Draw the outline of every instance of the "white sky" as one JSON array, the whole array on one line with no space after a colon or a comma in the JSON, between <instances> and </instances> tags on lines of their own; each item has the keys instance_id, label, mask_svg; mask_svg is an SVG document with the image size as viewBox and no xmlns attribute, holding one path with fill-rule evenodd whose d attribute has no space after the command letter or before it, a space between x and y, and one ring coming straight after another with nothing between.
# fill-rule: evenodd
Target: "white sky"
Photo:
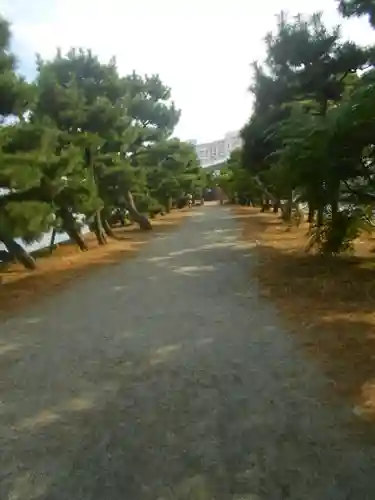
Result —
<instances>
[{"instance_id":1,"label":"white sky","mask_svg":"<svg viewBox=\"0 0 375 500\"><path fill-rule=\"evenodd\" d=\"M371 30L366 20L342 21L337 13L335 0L263 0L257 2L249 0L0 0L0 10L13 24L14 46L24 72L30 72L36 51L47 57L54 55L57 45L64 50L74 46L90 48L104 60L115 54L120 73L125 74L135 70L140 73L159 73L163 81L172 88L173 99L182 111L182 116L176 132L182 139L196 139L201 142L219 139L228 131L240 129L250 115L252 99L247 89L251 81L250 63L255 59L262 58L264 53L263 39L267 31L275 27L275 14L284 9L293 14L300 12L324 11L327 25L342 23L344 36L364 44L373 43L375 39L375 32Z\"/></svg>"}]
</instances>

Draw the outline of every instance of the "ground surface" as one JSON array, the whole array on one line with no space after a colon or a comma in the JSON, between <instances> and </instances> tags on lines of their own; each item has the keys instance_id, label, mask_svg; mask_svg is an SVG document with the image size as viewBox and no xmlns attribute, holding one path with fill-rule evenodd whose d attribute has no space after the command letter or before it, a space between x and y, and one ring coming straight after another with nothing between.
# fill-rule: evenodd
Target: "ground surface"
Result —
<instances>
[{"instance_id":1,"label":"ground surface","mask_svg":"<svg viewBox=\"0 0 375 500\"><path fill-rule=\"evenodd\" d=\"M257 241L258 265L252 270L261 285L261 293L274 303L288 321L288 327L323 372L331 381L336 393L347 400L355 409L355 413L374 427L375 419L375 277L375 239L363 233L355 243L355 255L343 254L338 257L324 258L311 252L305 252L308 241L308 224L302 224L298 227L289 228L281 221L279 216L269 213L260 213L258 208L247 208L242 207L233 209L243 229L243 238L249 241Z\"/></svg>"},{"instance_id":2,"label":"ground surface","mask_svg":"<svg viewBox=\"0 0 375 500\"><path fill-rule=\"evenodd\" d=\"M67 242L59 245L57 249L51 254L47 248L34 253L37 263L37 270L32 272L26 270L19 264L0 264L0 317L8 317L40 297L53 293L67 285L72 279L76 280L93 269L102 265L113 264L128 257L134 256L140 247L147 243L154 235L175 227L188 213L187 209L175 210L163 217L159 216L152 221L154 231L140 231L136 225L113 229L118 240L108 239L108 244L104 246L99 246L93 233L85 234L84 239L89 248L88 252L81 252L76 245Z\"/></svg>"},{"instance_id":3,"label":"ground surface","mask_svg":"<svg viewBox=\"0 0 375 500\"><path fill-rule=\"evenodd\" d=\"M284 329L268 300L259 296L256 281L249 279L256 259L253 245L239 242L241 231L227 208L207 207L195 210L178 231L158 236L133 259L98 271L34 306L29 312L0 325L0 498L8 500L218 500L222 499L307 500L369 500L375 498L375 448L367 436L357 432L351 407L337 400L315 361L308 358Z\"/></svg>"}]
</instances>

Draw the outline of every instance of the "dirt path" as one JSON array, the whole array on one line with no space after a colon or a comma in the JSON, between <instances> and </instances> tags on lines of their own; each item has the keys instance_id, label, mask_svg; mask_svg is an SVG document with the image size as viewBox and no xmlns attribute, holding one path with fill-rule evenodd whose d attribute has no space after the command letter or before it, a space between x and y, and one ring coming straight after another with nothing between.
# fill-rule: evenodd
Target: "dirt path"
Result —
<instances>
[{"instance_id":1,"label":"dirt path","mask_svg":"<svg viewBox=\"0 0 375 500\"><path fill-rule=\"evenodd\" d=\"M327 382L282 329L273 307L258 296L257 284L249 278L254 257L252 247L238 241L240 231L227 208L205 207L196 211L177 232L160 235L134 259L99 271L46 300L25 314L0 325L0 499L5 500L218 500L222 499L299 500L369 500L375 498L375 449L368 439L356 432L351 409L336 401Z\"/></svg>"}]
</instances>

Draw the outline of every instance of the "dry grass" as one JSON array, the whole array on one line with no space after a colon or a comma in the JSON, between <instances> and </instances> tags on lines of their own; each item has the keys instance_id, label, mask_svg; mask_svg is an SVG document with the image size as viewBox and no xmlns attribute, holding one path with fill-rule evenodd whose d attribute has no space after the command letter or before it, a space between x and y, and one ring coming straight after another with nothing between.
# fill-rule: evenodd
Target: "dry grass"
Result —
<instances>
[{"instance_id":1,"label":"dry grass","mask_svg":"<svg viewBox=\"0 0 375 500\"><path fill-rule=\"evenodd\" d=\"M324 258L306 253L305 249L307 242L307 225L288 230L275 214L259 214L259 209L236 208L236 214L243 222L243 232L245 239L258 240L259 260L257 275L264 295L274 300L289 322L292 330L297 335L308 352L316 358L335 389L340 395L350 399L359 415L369 419L375 419L375 258L372 251L375 246L375 241L367 239L356 242L356 257Z\"/></svg>"},{"instance_id":2,"label":"dry grass","mask_svg":"<svg viewBox=\"0 0 375 500\"><path fill-rule=\"evenodd\" d=\"M36 252L38 270L32 272L25 270L20 264L1 265L0 270L0 317L7 317L33 302L40 297L51 293L64 286L72 280L82 276L90 270L102 265L115 264L121 259L133 256L141 246L148 242L154 235L172 228L181 222L184 217L188 215L188 210L176 210L165 216L156 218L152 221L154 230L149 232L140 231L136 225L124 228L114 229L119 240L110 240L106 246L99 246L94 235L90 233L84 238L89 247L89 252L82 252L74 245L70 243L60 244L56 250L51 254L47 251Z\"/></svg>"}]
</instances>

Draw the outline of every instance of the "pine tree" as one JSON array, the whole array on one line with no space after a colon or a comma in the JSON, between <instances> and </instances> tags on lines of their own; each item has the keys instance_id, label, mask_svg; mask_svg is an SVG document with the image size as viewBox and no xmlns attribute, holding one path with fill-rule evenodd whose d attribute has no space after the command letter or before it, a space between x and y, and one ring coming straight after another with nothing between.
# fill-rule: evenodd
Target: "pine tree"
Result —
<instances>
[{"instance_id":1,"label":"pine tree","mask_svg":"<svg viewBox=\"0 0 375 500\"><path fill-rule=\"evenodd\" d=\"M284 130L283 123L288 120L294 109L306 116L320 116L323 127L328 108L338 105L345 95L349 85L353 86L358 78L355 72L367 63L368 53L351 43L342 43L339 28L328 30L324 24L320 13L307 17L299 15L290 20L283 12L279 17L276 33L268 34L266 38L267 57L265 66L256 65L255 84L252 89L256 98L255 112L247 126L243 129L244 147L244 160L254 169L258 179L264 184L269 193L273 191L277 198L281 195L289 199L289 214L293 199L293 191L296 186L295 174L289 168L285 169L277 159L277 152L283 152L285 139L280 131ZM305 179L309 179L308 186L305 191L310 207L311 218L317 211L318 225L322 224L323 213L328 203L332 205L335 215L338 209L339 181L334 165L316 161L311 163L310 172L304 172ZM285 177L289 171L289 188ZM320 120L315 119L314 128Z\"/></svg>"},{"instance_id":2,"label":"pine tree","mask_svg":"<svg viewBox=\"0 0 375 500\"><path fill-rule=\"evenodd\" d=\"M135 169L142 168L142 157L144 157L144 151L169 138L179 120L180 114L171 100L171 90L163 84L158 75L148 76L142 77L134 72L132 74L124 78L123 81L128 98L127 107L127 113L131 120L131 125L135 133L135 139L131 145L127 152L131 165ZM149 229L152 227L146 219L139 214L133 202L132 192L126 191L126 202L131 215L144 229Z\"/></svg>"},{"instance_id":3,"label":"pine tree","mask_svg":"<svg viewBox=\"0 0 375 500\"><path fill-rule=\"evenodd\" d=\"M9 260L17 259L30 269L35 269L35 261L15 239L18 237L30 240L37 239L48 224L49 209L38 202L21 203L7 200L7 194L9 190L18 189L37 182L39 177L38 167L34 170L30 165L27 156L14 154L8 155L4 150L10 140L10 136L17 125L10 125L14 120L23 120L23 115L27 109L33 96L33 88L16 74L16 63L14 55L9 51L10 39L10 30L8 22L0 17L0 123L2 127L0 131L0 191L2 195L0 199L0 240L5 246L9 254L2 257Z\"/></svg>"}]
</instances>

